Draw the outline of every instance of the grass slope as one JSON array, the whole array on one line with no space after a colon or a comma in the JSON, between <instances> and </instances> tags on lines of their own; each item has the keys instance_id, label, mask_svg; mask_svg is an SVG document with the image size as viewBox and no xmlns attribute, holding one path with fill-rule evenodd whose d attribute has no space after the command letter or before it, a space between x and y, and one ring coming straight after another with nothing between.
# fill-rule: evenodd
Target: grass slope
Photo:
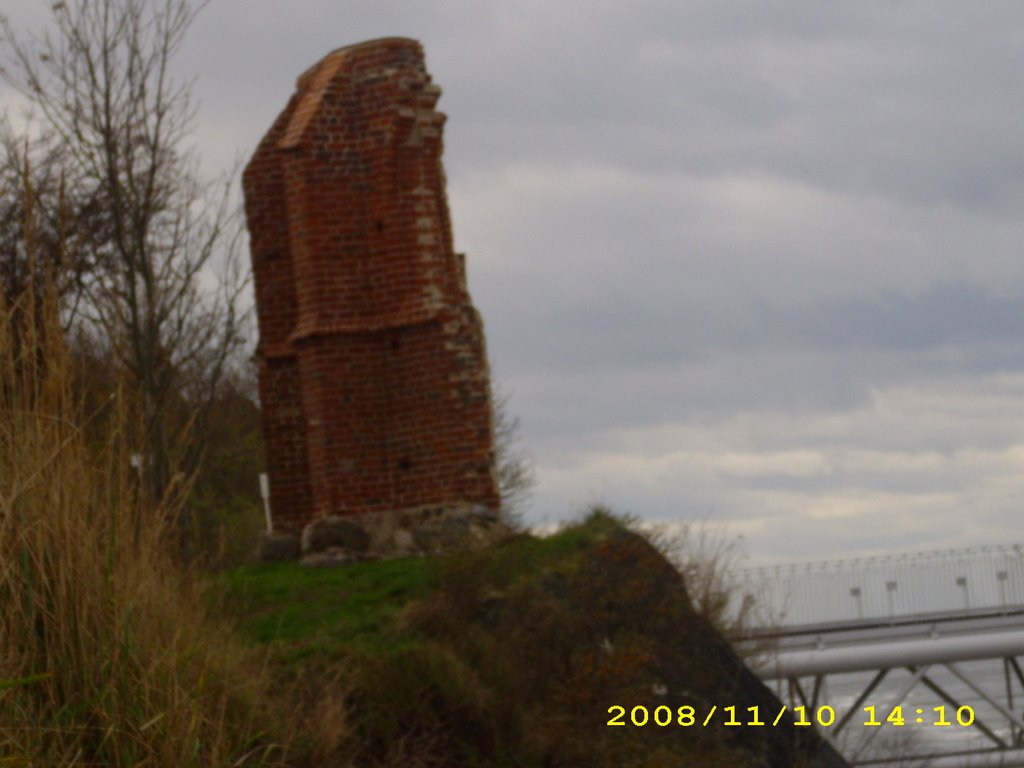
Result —
<instances>
[{"instance_id":1,"label":"grass slope","mask_svg":"<svg viewBox=\"0 0 1024 768\"><path fill-rule=\"evenodd\" d=\"M322 740L312 727L304 748L308 765L412 766L731 766L813 765L803 757L819 749L814 736L786 729L689 728L675 723L679 707L759 703L769 693L745 670L716 631L693 610L678 572L643 537L625 530L619 520L601 512L544 540L523 534L492 550L455 553L442 557L366 563L337 569L306 569L294 564L246 566L223 577L228 606L248 642L264 646L278 679L306 681L311 712L326 698L333 709L326 719L343 737ZM672 726L608 727L610 705L671 708Z\"/></svg>"}]
</instances>

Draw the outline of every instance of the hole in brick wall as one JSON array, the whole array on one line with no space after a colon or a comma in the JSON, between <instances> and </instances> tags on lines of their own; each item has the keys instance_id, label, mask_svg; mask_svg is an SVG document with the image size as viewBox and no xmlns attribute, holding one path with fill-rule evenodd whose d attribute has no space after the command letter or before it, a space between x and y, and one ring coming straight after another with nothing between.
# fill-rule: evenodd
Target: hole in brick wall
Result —
<instances>
[{"instance_id":1,"label":"hole in brick wall","mask_svg":"<svg viewBox=\"0 0 1024 768\"><path fill-rule=\"evenodd\" d=\"M383 232L385 228L385 225L383 221L377 221L375 227L377 232Z\"/></svg>"},{"instance_id":2,"label":"hole in brick wall","mask_svg":"<svg viewBox=\"0 0 1024 768\"><path fill-rule=\"evenodd\" d=\"M390 344L390 348L394 351L401 349L401 340L396 338L391 340Z\"/></svg>"},{"instance_id":3,"label":"hole in brick wall","mask_svg":"<svg viewBox=\"0 0 1024 768\"><path fill-rule=\"evenodd\" d=\"M397 465L398 469L402 471L407 471L411 469L412 463L410 459L406 457L398 460Z\"/></svg>"}]
</instances>

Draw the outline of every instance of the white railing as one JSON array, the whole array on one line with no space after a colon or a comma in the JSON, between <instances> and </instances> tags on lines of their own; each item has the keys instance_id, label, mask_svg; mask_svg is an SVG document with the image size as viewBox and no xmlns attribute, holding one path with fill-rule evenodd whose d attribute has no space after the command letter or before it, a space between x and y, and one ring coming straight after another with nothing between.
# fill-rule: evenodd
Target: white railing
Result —
<instances>
[{"instance_id":1,"label":"white railing","mask_svg":"<svg viewBox=\"0 0 1024 768\"><path fill-rule=\"evenodd\" d=\"M883 620L937 613L968 613L1024 606L1024 547L1020 545L997 545L985 547L739 569L731 574L734 599L733 611L748 611L748 625L784 627L800 625Z\"/></svg>"}]
</instances>

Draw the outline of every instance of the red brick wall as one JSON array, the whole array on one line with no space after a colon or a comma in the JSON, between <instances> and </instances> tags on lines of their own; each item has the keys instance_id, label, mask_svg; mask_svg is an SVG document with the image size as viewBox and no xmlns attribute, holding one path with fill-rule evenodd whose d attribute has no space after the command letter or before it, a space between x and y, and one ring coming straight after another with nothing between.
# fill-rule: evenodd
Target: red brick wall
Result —
<instances>
[{"instance_id":1,"label":"red brick wall","mask_svg":"<svg viewBox=\"0 0 1024 768\"><path fill-rule=\"evenodd\" d=\"M387 38L336 50L300 77L295 95L260 144L243 177L252 254L260 334L260 389L275 528L297 529L316 516L403 509L430 504L477 503L497 508L489 382L481 323L467 293L462 258L454 252L441 161L444 115L433 110L440 92L425 71L421 45L409 39Z\"/></svg>"}]
</instances>

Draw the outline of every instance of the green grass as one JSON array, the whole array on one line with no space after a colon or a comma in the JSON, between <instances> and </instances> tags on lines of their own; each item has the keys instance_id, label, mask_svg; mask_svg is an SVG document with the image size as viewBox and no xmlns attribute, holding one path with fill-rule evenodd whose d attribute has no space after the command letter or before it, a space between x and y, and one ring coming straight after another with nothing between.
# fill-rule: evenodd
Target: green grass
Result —
<instances>
[{"instance_id":1,"label":"green grass","mask_svg":"<svg viewBox=\"0 0 1024 768\"><path fill-rule=\"evenodd\" d=\"M228 608L238 617L241 636L255 643L274 645L274 655L282 661L293 661L313 655L332 656L354 650L365 652L385 652L399 648L408 641L396 626L396 616L406 604L427 595L436 576L437 562L424 557L357 564L340 568L307 568L294 563L243 566L225 574L224 585Z\"/></svg>"},{"instance_id":2,"label":"green grass","mask_svg":"<svg viewBox=\"0 0 1024 768\"><path fill-rule=\"evenodd\" d=\"M247 565L223 573L221 583L229 612L236 617L241 635L253 643L272 646L274 659L287 663L317 656L332 658L352 652L367 654L394 652L416 640L400 626L399 617L404 607L431 594L441 579L449 578L464 567L472 568L482 581L494 586L506 586L526 575L535 576L542 571L572 568L577 554L619 524L610 516L595 513L583 522L544 538L522 534L482 556L478 553L453 553L445 556L366 562L343 567L308 568L295 563Z\"/></svg>"}]
</instances>

